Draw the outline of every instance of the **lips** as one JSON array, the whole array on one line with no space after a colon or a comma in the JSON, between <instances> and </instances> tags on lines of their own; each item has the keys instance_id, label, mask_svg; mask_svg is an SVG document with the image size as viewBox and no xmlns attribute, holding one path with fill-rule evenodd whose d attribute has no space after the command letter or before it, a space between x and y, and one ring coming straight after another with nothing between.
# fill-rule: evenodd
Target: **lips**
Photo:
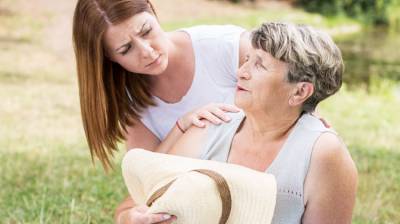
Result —
<instances>
[{"instance_id":1,"label":"lips","mask_svg":"<svg viewBox=\"0 0 400 224\"><path fill-rule=\"evenodd\" d=\"M248 90L244 88L239 85L237 85L237 90L240 91L248 91Z\"/></svg>"}]
</instances>

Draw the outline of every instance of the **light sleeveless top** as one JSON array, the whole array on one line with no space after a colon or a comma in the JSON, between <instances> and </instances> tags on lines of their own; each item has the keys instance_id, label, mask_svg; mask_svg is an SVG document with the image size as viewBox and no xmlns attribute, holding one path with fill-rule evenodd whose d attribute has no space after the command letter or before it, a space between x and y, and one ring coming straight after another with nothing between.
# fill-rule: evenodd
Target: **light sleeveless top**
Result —
<instances>
[{"instance_id":1,"label":"light sleeveless top","mask_svg":"<svg viewBox=\"0 0 400 224\"><path fill-rule=\"evenodd\" d=\"M271 164L265 172L275 175L277 182L278 191L277 196L277 200L272 224L296 224L300 223L305 209L304 200L304 184L309 168L314 144L320 135L325 132L330 132L335 133L333 130L326 128L319 119L309 114L303 114L298 120L278 154ZM224 162L228 161L230 149L233 138L245 116L243 112L229 114L232 119L229 123L224 123L218 126L212 125L208 128L207 138L201 155L201 159L214 160Z\"/></svg>"},{"instance_id":2,"label":"light sleeveless top","mask_svg":"<svg viewBox=\"0 0 400 224\"><path fill-rule=\"evenodd\" d=\"M190 88L184 97L178 103L167 103L157 97L152 96L157 105L146 108L141 115L141 121L147 128L161 140L163 140L178 119L188 112L194 109L213 102L223 102L233 104L232 97L235 92L237 79L236 72L239 66L239 46L240 36L245 30L241 27L230 25L205 25L182 29L182 31L188 33L192 41L192 45L194 50L195 64L195 71L193 80Z\"/></svg>"}]
</instances>

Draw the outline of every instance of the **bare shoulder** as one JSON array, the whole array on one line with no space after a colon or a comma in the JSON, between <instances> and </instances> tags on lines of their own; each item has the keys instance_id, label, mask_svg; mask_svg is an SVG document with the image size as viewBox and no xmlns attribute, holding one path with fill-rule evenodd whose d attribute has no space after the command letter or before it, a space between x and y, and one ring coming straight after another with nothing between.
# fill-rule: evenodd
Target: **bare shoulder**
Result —
<instances>
[{"instance_id":1,"label":"bare shoulder","mask_svg":"<svg viewBox=\"0 0 400 224\"><path fill-rule=\"evenodd\" d=\"M207 131L211 124L211 123L205 120L203 121L207 124L204 128L200 128L192 125L177 141L170 149L167 154L172 154L189 157L196 158L198 158L204 145L203 143L206 139L207 135Z\"/></svg>"},{"instance_id":2,"label":"bare shoulder","mask_svg":"<svg viewBox=\"0 0 400 224\"><path fill-rule=\"evenodd\" d=\"M313 153L308 174L306 178L304 189L306 209L303 219L303 223L320 223L324 220L332 220L328 223L351 223L352 211L354 206L358 179L357 169L346 146L338 136L332 133L327 132L322 134L316 142L313 149Z\"/></svg>"},{"instance_id":3,"label":"bare shoulder","mask_svg":"<svg viewBox=\"0 0 400 224\"><path fill-rule=\"evenodd\" d=\"M336 181L342 182L348 180L357 180L357 170L353 160L346 146L339 136L333 133L328 132L321 134L314 146L310 166L309 175L312 177L316 177L319 181L323 180L329 183L333 181L338 182Z\"/></svg>"},{"instance_id":4,"label":"bare shoulder","mask_svg":"<svg viewBox=\"0 0 400 224\"><path fill-rule=\"evenodd\" d=\"M328 132L324 132L326 133L322 133L315 143L314 148L314 150L313 148L315 154L313 156L331 157L336 153L343 152L347 150L346 147L340 138L336 134Z\"/></svg>"},{"instance_id":5,"label":"bare shoulder","mask_svg":"<svg viewBox=\"0 0 400 224\"><path fill-rule=\"evenodd\" d=\"M319 137L314 146L312 159L312 163L319 166L321 168L332 168L332 166L341 166L346 165L346 167L350 169L353 167L355 168L354 163L348 150L346 146L339 136L333 133L325 132Z\"/></svg>"}]
</instances>

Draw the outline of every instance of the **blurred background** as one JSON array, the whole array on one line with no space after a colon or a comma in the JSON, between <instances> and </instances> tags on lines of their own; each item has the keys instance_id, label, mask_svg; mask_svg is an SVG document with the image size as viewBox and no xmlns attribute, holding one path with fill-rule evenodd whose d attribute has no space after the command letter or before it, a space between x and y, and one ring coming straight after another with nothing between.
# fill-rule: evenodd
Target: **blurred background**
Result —
<instances>
[{"instance_id":1,"label":"blurred background","mask_svg":"<svg viewBox=\"0 0 400 224\"><path fill-rule=\"evenodd\" d=\"M106 175L99 163L92 164L81 123L74 58L71 39L72 16L76 0L37 0L33 1L11 0L0 0L0 223L112 223L113 211L121 199L127 196L119 168L121 158L125 150L123 144L115 159L115 170ZM341 48L346 63L345 83L340 92L322 103L319 108L321 115L331 123L344 139L358 168L360 180L353 223L399 223L400 215L400 101L400 0L290 0L286 1L250 0L245 1L177 0L153 0L163 28L169 30L199 24L236 24L250 29L266 21L282 21L309 24L329 32Z\"/></svg>"}]
</instances>

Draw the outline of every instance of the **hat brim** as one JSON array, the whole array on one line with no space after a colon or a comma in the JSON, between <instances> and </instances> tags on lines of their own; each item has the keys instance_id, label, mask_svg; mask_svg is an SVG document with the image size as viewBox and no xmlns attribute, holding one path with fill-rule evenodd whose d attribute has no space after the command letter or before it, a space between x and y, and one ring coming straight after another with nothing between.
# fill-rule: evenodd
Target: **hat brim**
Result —
<instances>
[{"instance_id":1,"label":"hat brim","mask_svg":"<svg viewBox=\"0 0 400 224\"><path fill-rule=\"evenodd\" d=\"M175 180L162 197L161 197L154 202L149 210L152 213L168 213L177 216L176 224L192 224L217 223L221 215L222 205L216 185L213 180L202 174L190 171L198 169L205 169L214 171L224 177L228 184L232 200L231 211L227 224L238 224L242 223L263 224L271 222L276 202L276 181L273 175L261 172L237 165L207 160L202 160L164 154L156 153L141 149L131 149L124 157L122 163L122 171L126 185L131 196L137 204L144 204L154 192L174 180Z\"/></svg>"}]
</instances>

